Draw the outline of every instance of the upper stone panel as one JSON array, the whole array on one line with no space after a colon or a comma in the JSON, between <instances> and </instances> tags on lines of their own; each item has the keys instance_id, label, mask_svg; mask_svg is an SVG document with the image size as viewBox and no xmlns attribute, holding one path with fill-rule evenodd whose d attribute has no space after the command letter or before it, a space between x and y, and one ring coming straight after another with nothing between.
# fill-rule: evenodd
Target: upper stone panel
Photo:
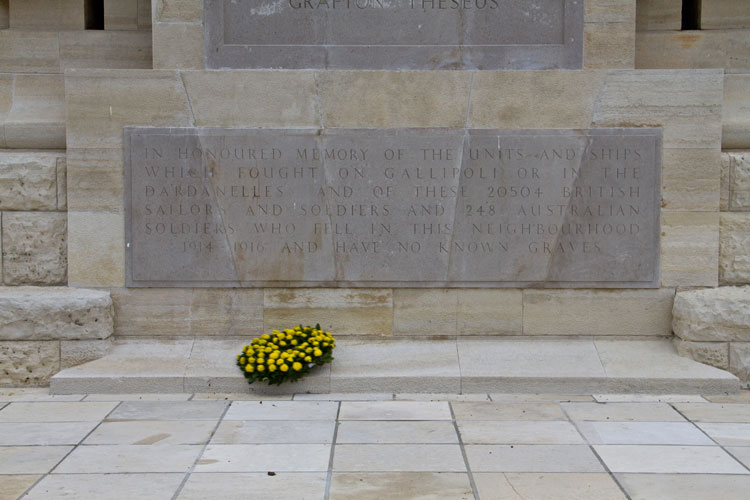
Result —
<instances>
[{"instance_id":1,"label":"upper stone panel","mask_svg":"<svg viewBox=\"0 0 750 500\"><path fill-rule=\"evenodd\" d=\"M577 69L583 66L583 30L584 2L580 0L205 0L205 24L206 62L208 68L367 69Z\"/></svg>"}]
</instances>

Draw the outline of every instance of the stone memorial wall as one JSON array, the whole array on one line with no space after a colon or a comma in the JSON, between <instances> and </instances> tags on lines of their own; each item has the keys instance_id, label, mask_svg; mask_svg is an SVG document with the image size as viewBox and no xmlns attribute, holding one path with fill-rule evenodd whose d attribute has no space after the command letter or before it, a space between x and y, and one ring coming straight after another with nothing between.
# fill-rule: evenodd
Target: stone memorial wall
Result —
<instances>
[{"instance_id":1,"label":"stone memorial wall","mask_svg":"<svg viewBox=\"0 0 750 500\"><path fill-rule=\"evenodd\" d=\"M132 286L450 286L658 287L661 130L608 128L585 131L544 130L526 131L391 129L349 130L293 130L128 128L125 139L127 285Z\"/></svg>"}]
</instances>

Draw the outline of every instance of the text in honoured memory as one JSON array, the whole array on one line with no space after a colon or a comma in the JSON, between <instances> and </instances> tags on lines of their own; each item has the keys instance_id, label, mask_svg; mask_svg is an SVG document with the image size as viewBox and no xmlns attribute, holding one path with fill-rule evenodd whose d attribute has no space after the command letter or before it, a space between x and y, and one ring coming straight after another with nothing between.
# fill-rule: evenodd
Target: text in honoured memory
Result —
<instances>
[{"instance_id":1,"label":"text in honoured memory","mask_svg":"<svg viewBox=\"0 0 750 500\"><path fill-rule=\"evenodd\" d=\"M126 172L128 284L134 286L261 286L277 284L308 286L479 286L649 287L658 285L661 129L598 129L586 131L526 131L389 129L325 131L313 130L201 129L127 128L126 133Z\"/></svg>"}]
</instances>

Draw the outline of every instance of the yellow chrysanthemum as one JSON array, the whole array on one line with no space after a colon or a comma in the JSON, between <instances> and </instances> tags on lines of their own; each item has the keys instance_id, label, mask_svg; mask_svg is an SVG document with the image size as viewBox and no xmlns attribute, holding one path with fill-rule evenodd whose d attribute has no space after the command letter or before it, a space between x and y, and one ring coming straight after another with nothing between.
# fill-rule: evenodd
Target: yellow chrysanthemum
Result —
<instances>
[{"instance_id":1,"label":"yellow chrysanthemum","mask_svg":"<svg viewBox=\"0 0 750 500\"><path fill-rule=\"evenodd\" d=\"M270 372L275 372L277 368L276 369L276 365L269 365L268 369L269 369Z\"/></svg>"},{"instance_id":2,"label":"yellow chrysanthemum","mask_svg":"<svg viewBox=\"0 0 750 500\"><path fill-rule=\"evenodd\" d=\"M312 357L311 356L307 356L303 359L308 363L312 361Z\"/></svg>"},{"instance_id":3,"label":"yellow chrysanthemum","mask_svg":"<svg viewBox=\"0 0 750 500\"><path fill-rule=\"evenodd\" d=\"M254 372L254 367L251 365L249 364L245 366L245 371L250 373Z\"/></svg>"},{"instance_id":4,"label":"yellow chrysanthemum","mask_svg":"<svg viewBox=\"0 0 750 500\"><path fill-rule=\"evenodd\" d=\"M322 351L319 349L315 349L313 353L316 357L322 356Z\"/></svg>"},{"instance_id":5,"label":"yellow chrysanthemum","mask_svg":"<svg viewBox=\"0 0 750 500\"><path fill-rule=\"evenodd\" d=\"M293 363L292 368L296 371L300 371L302 368L302 364L298 362L294 362L296 363Z\"/></svg>"},{"instance_id":6,"label":"yellow chrysanthemum","mask_svg":"<svg viewBox=\"0 0 750 500\"><path fill-rule=\"evenodd\" d=\"M270 335L266 334L262 334L261 337L262 340L268 340L270 339Z\"/></svg>"},{"instance_id":7,"label":"yellow chrysanthemum","mask_svg":"<svg viewBox=\"0 0 750 500\"><path fill-rule=\"evenodd\" d=\"M287 364L284 364L280 365L280 370L283 372L287 372L289 370L289 366Z\"/></svg>"},{"instance_id":8,"label":"yellow chrysanthemum","mask_svg":"<svg viewBox=\"0 0 750 500\"><path fill-rule=\"evenodd\" d=\"M265 371L265 366L261 364L260 363L257 367L257 369L260 373L261 372Z\"/></svg>"}]
</instances>

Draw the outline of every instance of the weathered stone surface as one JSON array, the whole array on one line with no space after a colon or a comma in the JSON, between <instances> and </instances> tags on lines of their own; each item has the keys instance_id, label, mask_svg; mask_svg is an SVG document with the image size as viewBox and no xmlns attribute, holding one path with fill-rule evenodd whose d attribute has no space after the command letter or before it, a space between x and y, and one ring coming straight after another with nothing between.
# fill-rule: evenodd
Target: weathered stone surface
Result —
<instances>
[{"instance_id":1,"label":"weathered stone surface","mask_svg":"<svg viewBox=\"0 0 750 500\"><path fill-rule=\"evenodd\" d=\"M121 150L109 148L68 148L66 162L67 178L67 197L69 209L75 211L111 211L116 212L121 210L123 190L123 155Z\"/></svg>"},{"instance_id":2,"label":"weathered stone surface","mask_svg":"<svg viewBox=\"0 0 750 500\"><path fill-rule=\"evenodd\" d=\"M105 30L138 30L138 8L139 0L104 0L104 26Z\"/></svg>"},{"instance_id":3,"label":"weathered stone surface","mask_svg":"<svg viewBox=\"0 0 750 500\"><path fill-rule=\"evenodd\" d=\"M9 27L9 0L0 0L0 29L4 29Z\"/></svg>"},{"instance_id":4,"label":"weathered stone surface","mask_svg":"<svg viewBox=\"0 0 750 500\"><path fill-rule=\"evenodd\" d=\"M202 25L195 23L166 23L158 22L153 27L153 68L158 69L203 69L205 65L204 57L205 53L204 32ZM222 75L228 76L227 72Z\"/></svg>"},{"instance_id":5,"label":"weathered stone surface","mask_svg":"<svg viewBox=\"0 0 750 500\"><path fill-rule=\"evenodd\" d=\"M59 341L10 341L0 340L0 387L35 386L43 386L49 384L49 379L60 370L60 354Z\"/></svg>"},{"instance_id":6,"label":"weathered stone surface","mask_svg":"<svg viewBox=\"0 0 750 500\"><path fill-rule=\"evenodd\" d=\"M104 357L109 353L113 343L113 336L106 339L88 340L64 340L60 341L60 369L65 369Z\"/></svg>"},{"instance_id":7,"label":"weathered stone surface","mask_svg":"<svg viewBox=\"0 0 750 500\"><path fill-rule=\"evenodd\" d=\"M106 286L115 287L124 285L124 218L122 213L68 211L68 283L72 286Z\"/></svg>"},{"instance_id":8,"label":"weathered stone surface","mask_svg":"<svg viewBox=\"0 0 750 500\"><path fill-rule=\"evenodd\" d=\"M699 362L720 368L725 370L729 368L729 342L698 342L686 341L678 337L674 337L673 343L679 355L693 359Z\"/></svg>"},{"instance_id":9,"label":"weathered stone surface","mask_svg":"<svg viewBox=\"0 0 750 500\"><path fill-rule=\"evenodd\" d=\"M394 293L393 327L395 335L519 335L522 331L522 295L520 290L480 290L474 289L452 290L396 289Z\"/></svg>"},{"instance_id":10,"label":"weathered stone surface","mask_svg":"<svg viewBox=\"0 0 750 500\"><path fill-rule=\"evenodd\" d=\"M633 21L625 23L586 23L584 27L584 67L588 69L625 68L634 68L635 62L635 38L636 40Z\"/></svg>"},{"instance_id":11,"label":"weathered stone surface","mask_svg":"<svg viewBox=\"0 0 750 500\"><path fill-rule=\"evenodd\" d=\"M2 220L2 234L3 280L6 285L57 285L66 283L67 263L67 242L66 238L67 218L66 213L48 212L4 212Z\"/></svg>"},{"instance_id":12,"label":"weathered stone surface","mask_svg":"<svg viewBox=\"0 0 750 500\"><path fill-rule=\"evenodd\" d=\"M383 289L351 289L347 290L329 289L266 289L264 295L263 330L267 332L276 329L288 328L301 324L313 326L320 322L321 327L335 335L391 335L393 327L393 294L391 290Z\"/></svg>"},{"instance_id":13,"label":"weathered stone surface","mask_svg":"<svg viewBox=\"0 0 750 500\"><path fill-rule=\"evenodd\" d=\"M5 119L5 135L6 147L24 149L65 149L65 118L64 81L62 75L17 74L14 81L12 106Z\"/></svg>"},{"instance_id":14,"label":"weathered stone surface","mask_svg":"<svg viewBox=\"0 0 750 500\"><path fill-rule=\"evenodd\" d=\"M662 196L662 208L671 210L717 211L719 205L721 182L717 173L720 167L721 161L720 151L716 149L685 149L665 149L663 155Z\"/></svg>"},{"instance_id":15,"label":"weathered stone surface","mask_svg":"<svg viewBox=\"0 0 750 500\"><path fill-rule=\"evenodd\" d=\"M721 213L719 278L721 284L750 284L750 213Z\"/></svg>"},{"instance_id":16,"label":"weathered stone surface","mask_svg":"<svg viewBox=\"0 0 750 500\"><path fill-rule=\"evenodd\" d=\"M66 157L57 157L57 210L67 210L67 178Z\"/></svg>"},{"instance_id":17,"label":"weathered stone surface","mask_svg":"<svg viewBox=\"0 0 750 500\"><path fill-rule=\"evenodd\" d=\"M33 28L69 30L82 30L86 28L86 6L87 0L12 0L10 4L10 28Z\"/></svg>"},{"instance_id":18,"label":"weathered stone surface","mask_svg":"<svg viewBox=\"0 0 750 500\"><path fill-rule=\"evenodd\" d=\"M390 3L368 2L369 9L356 8L353 2L340 9L305 9L305 2L267 2L260 5L249 0L206 0L205 19L208 67L219 68L434 69L532 69L580 68L582 64L583 3L572 0L512 0L499 3L493 0L465 2L455 9L445 8L427 0L416 2L401 0Z\"/></svg>"},{"instance_id":19,"label":"weathered stone surface","mask_svg":"<svg viewBox=\"0 0 750 500\"><path fill-rule=\"evenodd\" d=\"M294 286L459 286L516 286L527 283L551 287L655 287L657 280L660 130L639 128L579 131L405 130L321 130L185 129L127 128L126 133L127 281L130 286L255 286L282 284ZM183 180L179 193L173 186L175 171ZM262 168L246 166L252 155ZM248 204L244 197L262 198Z\"/></svg>"},{"instance_id":20,"label":"weathered stone surface","mask_svg":"<svg viewBox=\"0 0 750 500\"><path fill-rule=\"evenodd\" d=\"M736 158L729 152L722 152L721 155L720 189L720 211L724 212L730 210L730 196L731 174L732 164Z\"/></svg>"},{"instance_id":21,"label":"weathered stone surface","mask_svg":"<svg viewBox=\"0 0 750 500\"><path fill-rule=\"evenodd\" d=\"M667 288L655 290L528 290L523 290L523 335L666 335L670 333L671 312L674 293L674 289Z\"/></svg>"},{"instance_id":22,"label":"weathered stone surface","mask_svg":"<svg viewBox=\"0 0 750 500\"><path fill-rule=\"evenodd\" d=\"M681 286L718 286L719 244L719 212L672 212L663 210L661 220L662 237L661 242L661 284L666 287Z\"/></svg>"},{"instance_id":23,"label":"weathered stone surface","mask_svg":"<svg viewBox=\"0 0 750 500\"><path fill-rule=\"evenodd\" d=\"M724 68L729 72L742 72L750 69L750 30L709 30L705 31L643 31L637 33L636 44L635 67L640 69L679 68Z\"/></svg>"},{"instance_id":24,"label":"weathered stone surface","mask_svg":"<svg viewBox=\"0 0 750 500\"><path fill-rule=\"evenodd\" d=\"M726 74L724 84L722 147L726 149L750 149L750 74Z\"/></svg>"},{"instance_id":25,"label":"weathered stone surface","mask_svg":"<svg viewBox=\"0 0 750 500\"><path fill-rule=\"evenodd\" d=\"M126 32L93 30L60 32L59 37L61 71L71 68L105 68L150 69L152 65L152 39L150 31Z\"/></svg>"},{"instance_id":26,"label":"weathered stone surface","mask_svg":"<svg viewBox=\"0 0 750 500\"><path fill-rule=\"evenodd\" d=\"M113 319L112 302L108 291L103 291L57 287L0 287L0 340L56 340L105 339L113 334Z\"/></svg>"},{"instance_id":27,"label":"weathered stone surface","mask_svg":"<svg viewBox=\"0 0 750 500\"><path fill-rule=\"evenodd\" d=\"M729 349L729 355L730 361L729 370L739 378L743 383L750 383L750 342L731 342Z\"/></svg>"},{"instance_id":28,"label":"weathered stone surface","mask_svg":"<svg viewBox=\"0 0 750 500\"><path fill-rule=\"evenodd\" d=\"M750 153L746 152L737 152L731 151L723 153L723 163L726 167L728 180L727 193L727 209L733 211L750 211Z\"/></svg>"},{"instance_id":29,"label":"weathered stone surface","mask_svg":"<svg viewBox=\"0 0 750 500\"><path fill-rule=\"evenodd\" d=\"M750 28L750 5L744 0L701 0L701 29L707 30L716 29L727 29Z\"/></svg>"},{"instance_id":30,"label":"weathered stone surface","mask_svg":"<svg viewBox=\"0 0 750 500\"><path fill-rule=\"evenodd\" d=\"M680 30L682 17L682 0L637 0L636 10L637 14L636 26L638 31L661 30Z\"/></svg>"},{"instance_id":31,"label":"weathered stone surface","mask_svg":"<svg viewBox=\"0 0 750 500\"><path fill-rule=\"evenodd\" d=\"M185 22L202 23L203 19L203 8L204 4L203 0L152 0L154 20L157 22Z\"/></svg>"},{"instance_id":32,"label":"weathered stone surface","mask_svg":"<svg viewBox=\"0 0 750 500\"><path fill-rule=\"evenodd\" d=\"M721 341L750 341L750 286L743 287L725 287L709 289L677 292L674 303L672 327L675 334L684 340L716 342Z\"/></svg>"},{"instance_id":33,"label":"weathered stone surface","mask_svg":"<svg viewBox=\"0 0 750 500\"><path fill-rule=\"evenodd\" d=\"M27 152L0 152L0 210L58 210L58 161L65 158L65 153Z\"/></svg>"},{"instance_id":34,"label":"weathered stone surface","mask_svg":"<svg viewBox=\"0 0 750 500\"><path fill-rule=\"evenodd\" d=\"M0 72L60 73L58 33L45 31L9 30L1 30L0 35L0 45L3 49L0 53Z\"/></svg>"},{"instance_id":35,"label":"weathered stone surface","mask_svg":"<svg viewBox=\"0 0 750 500\"><path fill-rule=\"evenodd\" d=\"M112 289L112 296L115 309L115 333L119 336L166 336L173 335L214 336L219 335L256 336L263 330L263 291L252 289Z\"/></svg>"}]
</instances>

